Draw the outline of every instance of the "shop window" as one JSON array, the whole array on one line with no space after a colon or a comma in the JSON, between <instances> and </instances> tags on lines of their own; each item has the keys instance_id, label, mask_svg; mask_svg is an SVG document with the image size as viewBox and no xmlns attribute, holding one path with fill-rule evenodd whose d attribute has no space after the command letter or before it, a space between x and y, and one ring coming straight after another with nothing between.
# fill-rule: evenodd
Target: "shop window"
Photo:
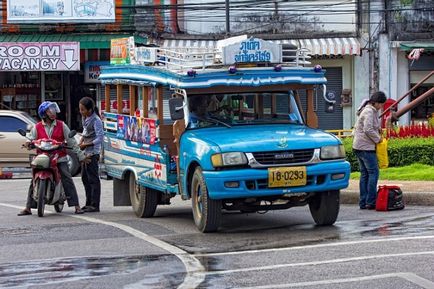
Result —
<instances>
[{"instance_id":1,"label":"shop window","mask_svg":"<svg viewBox=\"0 0 434 289\"><path fill-rule=\"evenodd\" d=\"M426 99L411 111L411 115L413 120L421 120L429 118L434 112L434 97L432 96ZM414 90L411 95L411 99L412 101L419 97L430 89L430 87L426 86L421 86Z\"/></svg>"},{"instance_id":2,"label":"shop window","mask_svg":"<svg viewBox=\"0 0 434 289\"><path fill-rule=\"evenodd\" d=\"M89 49L87 50L88 54L88 61L99 61L98 56L98 49Z\"/></svg>"},{"instance_id":3,"label":"shop window","mask_svg":"<svg viewBox=\"0 0 434 289\"><path fill-rule=\"evenodd\" d=\"M100 49L100 54L99 61L110 61L110 49Z\"/></svg>"}]
</instances>

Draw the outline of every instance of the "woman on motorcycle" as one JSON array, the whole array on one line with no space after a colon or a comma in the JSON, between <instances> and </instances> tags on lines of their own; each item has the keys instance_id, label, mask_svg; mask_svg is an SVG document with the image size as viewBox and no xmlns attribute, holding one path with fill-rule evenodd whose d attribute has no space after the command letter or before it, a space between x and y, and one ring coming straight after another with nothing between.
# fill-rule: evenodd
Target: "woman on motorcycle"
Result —
<instances>
[{"instance_id":1,"label":"woman on motorcycle","mask_svg":"<svg viewBox=\"0 0 434 289\"><path fill-rule=\"evenodd\" d=\"M80 161L88 162L89 161L81 151L77 143L74 138L69 138L70 128L63 122L56 119L57 115L60 111L60 110L56 102L45 101L38 107L38 114L41 120L31 129L29 139L34 140L49 138L61 142L67 141L67 146L72 147L74 152L76 153ZM59 157L57 165L61 175L61 179L64 190L67 197L68 206L70 207L75 206L75 214L82 214L83 212L80 207L76 188L67 164L67 153L65 147L59 151ZM32 183L28 193L26 207L18 213L18 216L28 215L32 214L31 209L33 189ZM28 148L31 142L28 142L24 145Z\"/></svg>"}]
</instances>

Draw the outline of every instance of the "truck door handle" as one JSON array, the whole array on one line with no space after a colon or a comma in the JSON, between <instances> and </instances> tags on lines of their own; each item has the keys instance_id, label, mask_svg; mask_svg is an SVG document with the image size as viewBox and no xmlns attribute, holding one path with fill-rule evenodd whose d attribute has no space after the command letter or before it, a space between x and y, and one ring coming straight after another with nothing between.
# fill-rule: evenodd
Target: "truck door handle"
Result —
<instances>
[{"instance_id":1,"label":"truck door handle","mask_svg":"<svg viewBox=\"0 0 434 289\"><path fill-rule=\"evenodd\" d=\"M0 133L0 138L5 138L5 136L1 134Z\"/></svg>"}]
</instances>

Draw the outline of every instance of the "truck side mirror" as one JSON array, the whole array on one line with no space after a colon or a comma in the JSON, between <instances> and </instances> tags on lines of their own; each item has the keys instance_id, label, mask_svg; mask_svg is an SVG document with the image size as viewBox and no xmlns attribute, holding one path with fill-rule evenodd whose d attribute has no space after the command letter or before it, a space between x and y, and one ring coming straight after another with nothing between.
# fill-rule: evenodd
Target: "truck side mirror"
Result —
<instances>
[{"instance_id":1,"label":"truck side mirror","mask_svg":"<svg viewBox=\"0 0 434 289\"><path fill-rule=\"evenodd\" d=\"M172 120L176 120L183 119L184 117L184 103L182 98L173 98L169 99L169 105L170 115Z\"/></svg>"}]
</instances>

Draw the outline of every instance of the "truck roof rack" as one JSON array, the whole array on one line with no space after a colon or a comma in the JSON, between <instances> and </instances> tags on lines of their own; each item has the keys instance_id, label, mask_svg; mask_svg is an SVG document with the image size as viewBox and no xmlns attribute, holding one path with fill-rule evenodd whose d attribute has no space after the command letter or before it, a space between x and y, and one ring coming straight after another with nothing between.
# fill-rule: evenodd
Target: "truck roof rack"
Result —
<instances>
[{"instance_id":1,"label":"truck roof rack","mask_svg":"<svg viewBox=\"0 0 434 289\"><path fill-rule=\"evenodd\" d=\"M136 58L137 64L146 65L169 70L175 72L183 72L190 69L216 69L231 66L224 63L224 55L223 48L187 47L177 48L169 47L139 47L135 50L137 54ZM309 50L305 48L300 48L291 44L272 44L280 46L280 62L273 62L273 65L278 64L285 66L299 67L311 64L310 61ZM269 66L271 62L263 61L265 62L237 62L236 65L241 66L254 67ZM146 53L147 57L140 57Z\"/></svg>"}]
</instances>

